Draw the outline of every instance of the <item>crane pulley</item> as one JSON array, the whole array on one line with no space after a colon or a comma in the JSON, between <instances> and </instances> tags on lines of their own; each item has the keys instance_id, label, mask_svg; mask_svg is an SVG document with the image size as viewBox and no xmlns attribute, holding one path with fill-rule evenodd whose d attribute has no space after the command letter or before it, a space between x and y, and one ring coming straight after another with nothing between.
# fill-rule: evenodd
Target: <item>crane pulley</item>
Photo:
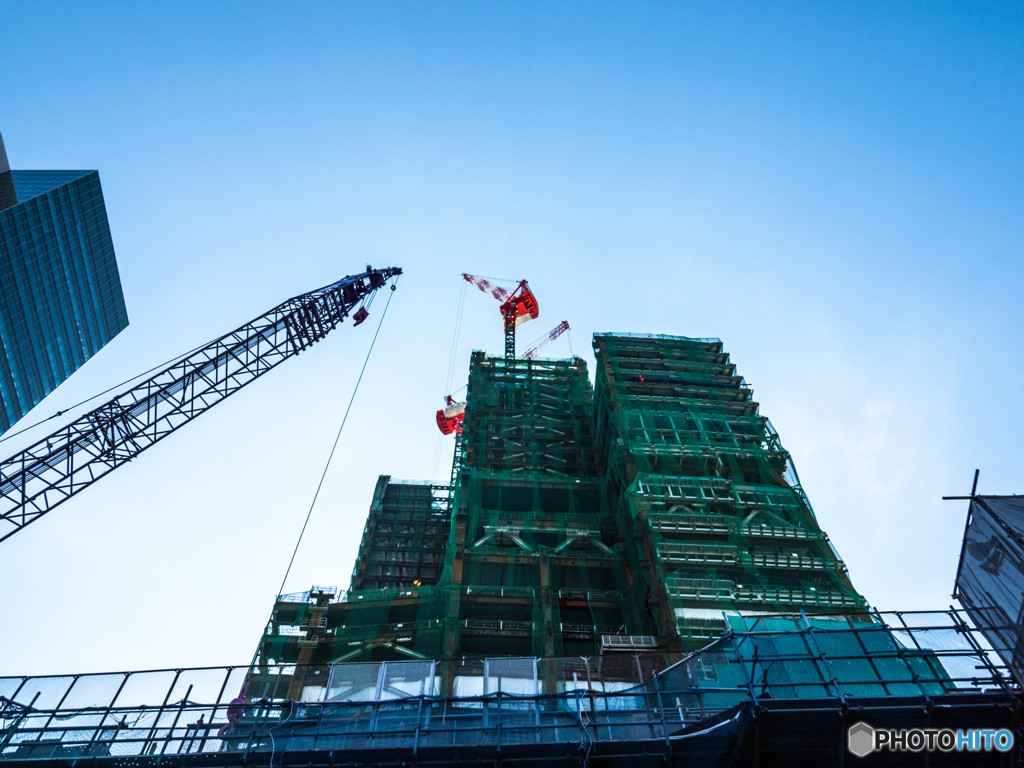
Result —
<instances>
[{"instance_id":1,"label":"crane pulley","mask_svg":"<svg viewBox=\"0 0 1024 768\"><path fill-rule=\"evenodd\" d=\"M399 268L371 269L366 271L290 299L174 363L8 459L0 463L0 542L7 538L274 367L311 346L337 327L356 306L355 325L366 319L365 299L403 271Z\"/></svg>"}]
</instances>

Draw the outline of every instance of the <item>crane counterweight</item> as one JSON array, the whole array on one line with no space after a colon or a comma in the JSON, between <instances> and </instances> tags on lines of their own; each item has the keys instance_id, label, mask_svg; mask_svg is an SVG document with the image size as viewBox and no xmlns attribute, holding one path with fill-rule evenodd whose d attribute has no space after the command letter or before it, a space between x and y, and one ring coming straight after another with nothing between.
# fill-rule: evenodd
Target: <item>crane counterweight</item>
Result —
<instances>
[{"instance_id":1,"label":"crane counterweight","mask_svg":"<svg viewBox=\"0 0 1024 768\"><path fill-rule=\"evenodd\" d=\"M500 311L503 318L505 345L505 358L515 359L515 330L517 326L531 319L536 319L539 314L539 305L526 280L521 280L511 292L486 280L463 272L463 278L484 292L488 293L501 302Z\"/></svg>"},{"instance_id":2,"label":"crane counterweight","mask_svg":"<svg viewBox=\"0 0 1024 768\"><path fill-rule=\"evenodd\" d=\"M462 435L466 406L466 401L457 402L450 396L445 397L446 407L437 411L436 416L437 424L442 434L446 435L454 433Z\"/></svg>"}]
</instances>

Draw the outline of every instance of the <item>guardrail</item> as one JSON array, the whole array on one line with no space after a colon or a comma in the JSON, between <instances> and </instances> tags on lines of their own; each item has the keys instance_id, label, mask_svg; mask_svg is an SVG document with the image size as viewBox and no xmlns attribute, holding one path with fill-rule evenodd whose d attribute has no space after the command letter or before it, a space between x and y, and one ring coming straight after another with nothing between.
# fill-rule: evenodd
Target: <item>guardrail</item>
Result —
<instances>
[{"instance_id":1,"label":"guardrail","mask_svg":"<svg viewBox=\"0 0 1024 768\"><path fill-rule=\"evenodd\" d=\"M0 677L0 760L48 760L108 756L151 758L217 753L236 761L254 753L468 746L551 745L577 741L587 749L599 743L665 739L680 729L739 706L818 701L823 708L846 707L871 697L951 703L987 697L988 702L1019 702L1019 693L1005 667L959 611L867 613L844 616L726 616L730 630L705 648L684 656L637 649L598 657L392 661L306 666L222 667L26 677Z\"/></svg>"}]
</instances>

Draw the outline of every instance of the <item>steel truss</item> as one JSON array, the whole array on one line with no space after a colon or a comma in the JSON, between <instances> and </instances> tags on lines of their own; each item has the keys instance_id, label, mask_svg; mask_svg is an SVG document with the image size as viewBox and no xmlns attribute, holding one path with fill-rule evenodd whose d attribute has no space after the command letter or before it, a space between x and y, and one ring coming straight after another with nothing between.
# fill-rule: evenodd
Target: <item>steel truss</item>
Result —
<instances>
[{"instance_id":1,"label":"steel truss","mask_svg":"<svg viewBox=\"0 0 1024 768\"><path fill-rule=\"evenodd\" d=\"M339 325L357 305L403 271L399 268L368 269L363 274L347 277L321 288L289 299L260 316L213 341L82 416L0 464L0 519L6 526L0 529L1 542L271 369L314 344Z\"/></svg>"}]
</instances>

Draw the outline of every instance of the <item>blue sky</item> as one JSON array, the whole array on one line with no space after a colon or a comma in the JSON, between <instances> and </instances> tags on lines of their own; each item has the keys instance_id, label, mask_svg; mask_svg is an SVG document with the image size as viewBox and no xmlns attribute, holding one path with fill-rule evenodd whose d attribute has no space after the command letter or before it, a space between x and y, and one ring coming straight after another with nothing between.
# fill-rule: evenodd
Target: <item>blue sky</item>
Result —
<instances>
[{"instance_id":1,"label":"blue sky","mask_svg":"<svg viewBox=\"0 0 1024 768\"><path fill-rule=\"evenodd\" d=\"M306 3L48 4L7 2L0 31L0 122L12 168L99 168L132 325L27 418L36 420L232 328L287 298L373 263L405 269L287 589L347 583L376 476L445 477L451 443L440 461L433 415L444 392L462 271L531 280L543 315L521 331L527 341L568 318L573 351L592 361L589 338L597 330L720 336L794 458L820 521L847 562L855 585L881 610L948 606L965 510L940 496L967 492L976 466L986 493L1021 493L1021 308L1024 176L1024 9L1015 3ZM0 604L15 630L0 637L6 674L247 662L253 652L373 332L371 323L336 333L0 546ZM455 371L461 380L472 348L501 351L500 316L486 295L468 293ZM549 353L569 354L564 338Z\"/></svg>"}]
</instances>

